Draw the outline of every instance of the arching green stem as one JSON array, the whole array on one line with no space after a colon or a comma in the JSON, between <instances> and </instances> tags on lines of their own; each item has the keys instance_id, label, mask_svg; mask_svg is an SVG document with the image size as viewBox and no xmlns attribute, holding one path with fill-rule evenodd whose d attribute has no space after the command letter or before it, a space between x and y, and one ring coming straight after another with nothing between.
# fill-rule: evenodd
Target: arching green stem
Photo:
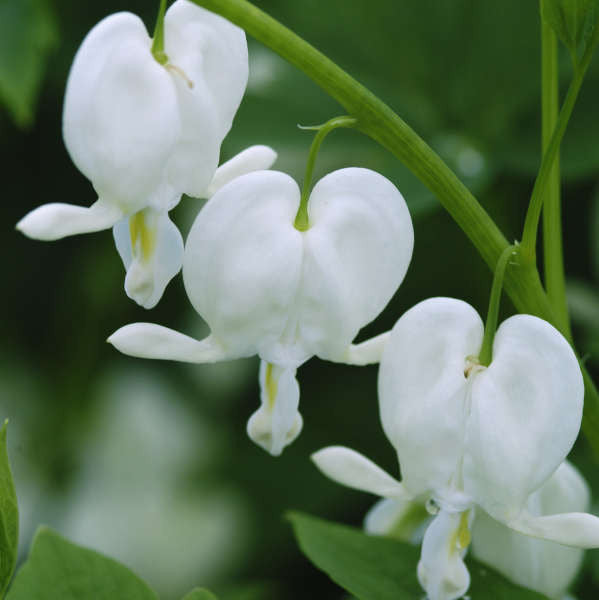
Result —
<instances>
[{"instance_id":1,"label":"arching green stem","mask_svg":"<svg viewBox=\"0 0 599 600\"><path fill-rule=\"evenodd\" d=\"M501 254L496 267L493 280L482 346L479 358L480 365L487 366L491 363L493 342L496 330L501 296L506 268L510 259L515 253L517 246L508 246Z\"/></svg>"},{"instance_id":2,"label":"arching green stem","mask_svg":"<svg viewBox=\"0 0 599 600\"><path fill-rule=\"evenodd\" d=\"M329 95L340 103L348 113L358 119L358 129L379 143L409 168L433 193L468 237L490 268L494 270L502 252L509 246L508 242L491 218L465 186L434 151L386 104L306 41L246 0L191 0L196 4L227 18L306 74ZM506 272L504 284L506 291L519 311L535 315L548 320L563 332L563 325L553 311L541 283L536 264L528 262ZM585 395L583 428L599 456L599 393L582 365L585 382Z\"/></svg>"},{"instance_id":3,"label":"arching green stem","mask_svg":"<svg viewBox=\"0 0 599 600\"><path fill-rule=\"evenodd\" d=\"M164 50L164 18L166 10L166 0L160 0L159 10L153 36L153 41L151 51L154 57L162 66L168 62L168 58Z\"/></svg>"},{"instance_id":4,"label":"arching green stem","mask_svg":"<svg viewBox=\"0 0 599 600\"><path fill-rule=\"evenodd\" d=\"M317 132L310 148L302 190L300 205L294 223L295 228L301 231L305 231L309 228L308 207L308 201L311 190L311 183L316 159L321 145L327 135L336 128L345 127L354 127L358 121L355 118L347 116L341 116L332 119L317 128Z\"/></svg>"}]
</instances>

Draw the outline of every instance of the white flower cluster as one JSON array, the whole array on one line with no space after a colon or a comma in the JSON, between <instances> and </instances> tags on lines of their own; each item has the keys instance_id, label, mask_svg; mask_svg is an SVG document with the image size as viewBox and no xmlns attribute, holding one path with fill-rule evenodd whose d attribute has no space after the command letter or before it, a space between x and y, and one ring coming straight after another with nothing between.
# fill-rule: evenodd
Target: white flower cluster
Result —
<instances>
[{"instance_id":1,"label":"white flower cluster","mask_svg":"<svg viewBox=\"0 0 599 600\"><path fill-rule=\"evenodd\" d=\"M475 310L463 302L446 298L427 299L404 314L392 331L355 346L352 342L359 330L381 312L402 282L411 259L414 239L411 219L404 199L391 181L368 169L348 168L328 174L313 187L308 204L308 228L295 228L301 195L297 184L286 174L269 170L277 154L263 146L251 147L217 169L220 145L230 128L248 79L247 47L243 30L185 0L177 0L164 17L165 63L153 57L150 38L139 18L127 12L109 16L92 29L79 49L68 80L64 110L64 140L76 166L91 180L99 199L89 208L50 203L29 213L17 226L27 235L44 241L113 227L116 245L127 270L125 292L146 309L156 305L169 281L182 269L186 291L194 308L210 327L210 336L200 341L158 325L138 322L119 329L108 340L123 353L140 357L202 363L259 355L261 405L248 421L248 436L276 456L301 433L297 368L311 357L357 365L381 362L379 381L380 412L383 429L398 455L403 477L401 484L354 450L329 446L312 456L321 470L336 481L384 497L367 518L367 530L423 540L418 577L430 600L454 600L468 591L470 577L463 560L472 540L473 553L514 580L556 598L563 593L578 566L582 548L599 547L599 519L586 513L589 501L586 483L565 460L580 430L584 389L579 365L567 341L550 324L529 315L511 316L497 331L490 365L478 364L485 327ZM209 199L198 215L185 244L168 214L184 194Z\"/></svg>"}]
</instances>

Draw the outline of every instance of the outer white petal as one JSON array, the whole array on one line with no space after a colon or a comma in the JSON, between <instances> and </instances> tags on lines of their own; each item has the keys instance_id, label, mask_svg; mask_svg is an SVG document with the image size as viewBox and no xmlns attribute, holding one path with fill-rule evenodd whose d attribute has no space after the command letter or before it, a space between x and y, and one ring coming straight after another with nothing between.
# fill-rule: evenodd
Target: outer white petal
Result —
<instances>
[{"instance_id":1,"label":"outer white petal","mask_svg":"<svg viewBox=\"0 0 599 600\"><path fill-rule=\"evenodd\" d=\"M341 362L349 364L361 366L380 362L385 346L390 338L390 332L386 332L358 344L353 344L348 347L345 353L341 358Z\"/></svg>"},{"instance_id":2,"label":"outer white petal","mask_svg":"<svg viewBox=\"0 0 599 600\"><path fill-rule=\"evenodd\" d=\"M408 500L412 497L407 493L403 485L371 461L356 451L340 446L330 446L313 453L311 458L320 470L328 477L342 485L388 498L396 498Z\"/></svg>"},{"instance_id":3,"label":"outer white petal","mask_svg":"<svg viewBox=\"0 0 599 600\"><path fill-rule=\"evenodd\" d=\"M286 362L272 350L280 341L289 321L289 308L297 295L302 259L302 236L293 226L300 196L298 186L288 175L273 171L258 171L237 178L218 191L206 204L196 219L186 242L183 272L184 283L189 297L197 312L208 322L213 334L227 350L239 356L259 353L264 360L282 365ZM302 356L290 357L287 364L296 366L309 357L301 350Z\"/></svg>"},{"instance_id":4,"label":"outer white petal","mask_svg":"<svg viewBox=\"0 0 599 600\"><path fill-rule=\"evenodd\" d=\"M554 327L539 318L527 315L517 315L506 320L498 329L494 341L492 362L486 370L473 376L471 413L467 433L467 452L464 458L464 489L492 516L504 521L517 516L530 494L547 480L561 463L573 445L580 428L584 390L582 377L577 360L568 343Z\"/></svg>"},{"instance_id":5,"label":"outer white petal","mask_svg":"<svg viewBox=\"0 0 599 600\"><path fill-rule=\"evenodd\" d=\"M248 71L247 45L243 31L224 19L186 0L178 0L168 10L165 19L165 51L168 57L172 77L176 85L183 126L180 139L168 165L170 181L192 196L203 196L217 168L220 146L231 125L233 117L239 105L247 83Z\"/></svg>"},{"instance_id":6,"label":"outer white petal","mask_svg":"<svg viewBox=\"0 0 599 600\"><path fill-rule=\"evenodd\" d=\"M425 530L431 520L431 515L427 512L424 504L420 501L410 501L387 498L379 501L369 510L365 517L364 524L365 531L371 534L389 536L407 542L418 544L422 541Z\"/></svg>"},{"instance_id":7,"label":"outer white petal","mask_svg":"<svg viewBox=\"0 0 599 600\"><path fill-rule=\"evenodd\" d=\"M166 213L160 214L148 209L142 212L148 233L153 239L151 254L147 257L139 246L139 239L136 248L132 248L132 243L129 224L130 219L124 219L115 225L113 232L117 248L125 266L127 273L125 281L125 289L128 296L146 309L153 308L159 301L168 282L178 273L182 266L184 249L182 237L178 229L172 222Z\"/></svg>"},{"instance_id":8,"label":"outer white petal","mask_svg":"<svg viewBox=\"0 0 599 600\"><path fill-rule=\"evenodd\" d=\"M472 552L476 558L490 565L514 582L556 599L561 598L579 570L583 555L582 550L520 534L490 517L482 511L478 511L472 533ZM571 511L583 512L589 509L590 496L587 484L570 463L564 462L547 482L529 497L526 508L531 515L545 515Z\"/></svg>"},{"instance_id":9,"label":"outer white petal","mask_svg":"<svg viewBox=\"0 0 599 600\"><path fill-rule=\"evenodd\" d=\"M93 28L83 42L75 58L67 83L63 119L63 130L65 143L75 164L92 182L100 198L116 205L127 215L153 203L163 203L165 196L177 195L165 182L165 165L179 136L181 127L175 87L167 70L156 62L150 52L150 40L141 19L129 13L118 13L106 18Z\"/></svg>"},{"instance_id":10,"label":"outer white petal","mask_svg":"<svg viewBox=\"0 0 599 600\"><path fill-rule=\"evenodd\" d=\"M305 253L300 297L298 301L300 335L311 353L327 359L339 359L362 326L373 320L387 304L404 278L411 258L413 246L413 227L407 206L401 194L391 182L376 172L358 168L347 168L330 173L318 182L312 191L309 202L309 228L305 233Z\"/></svg>"},{"instance_id":11,"label":"outer white petal","mask_svg":"<svg viewBox=\"0 0 599 600\"><path fill-rule=\"evenodd\" d=\"M110 227L124 215L119 207L98 199L90 208L60 203L45 204L30 212L17 223L16 228L30 238L48 241L59 239L71 235L99 231Z\"/></svg>"},{"instance_id":12,"label":"outer white petal","mask_svg":"<svg viewBox=\"0 0 599 600\"><path fill-rule=\"evenodd\" d=\"M479 354L483 333L483 324L475 310L465 302L448 298L432 298L418 304L404 314L395 325L384 351L379 372L379 402L382 425L387 436L398 453L404 485L415 495L434 490L439 492L449 485L457 470L463 450L464 430L468 407L468 384L464 374L467 356Z\"/></svg>"},{"instance_id":13,"label":"outer white petal","mask_svg":"<svg viewBox=\"0 0 599 600\"><path fill-rule=\"evenodd\" d=\"M208 199L217 192L223 186L239 176L255 171L262 170L268 170L273 165L277 158L277 154L272 148L262 145L256 145L247 148L224 163L217 170L205 194Z\"/></svg>"},{"instance_id":14,"label":"outer white petal","mask_svg":"<svg viewBox=\"0 0 599 600\"><path fill-rule=\"evenodd\" d=\"M461 517L460 513L449 513L442 510L434 519L426 530L422 544L421 557L418 567L418 580L427 593L428 600L456 600L465 594L470 584L470 575L463 561L463 557L466 550L461 548L457 544L456 533L459 527Z\"/></svg>"},{"instance_id":15,"label":"outer white petal","mask_svg":"<svg viewBox=\"0 0 599 600\"><path fill-rule=\"evenodd\" d=\"M227 355L217 341L210 336L200 341L163 326L147 323L133 323L120 328L107 339L116 349L125 354L135 357L178 361L196 363L209 363L234 358Z\"/></svg>"},{"instance_id":16,"label":"outer white petal","mask_svg":"<svg viewBox=\"0 0 599 600\"><path fill-rule=\"evenodd\" d=\"M303 423L302 417L298 411L300 391L295 375L297 369L289 367L284 368L261 361L260 370L261 406L250 418L247 425L247 431L250 438L273 456L279 456L285 447L295 440L301 431Z\"/></svg>"}]
</instances>

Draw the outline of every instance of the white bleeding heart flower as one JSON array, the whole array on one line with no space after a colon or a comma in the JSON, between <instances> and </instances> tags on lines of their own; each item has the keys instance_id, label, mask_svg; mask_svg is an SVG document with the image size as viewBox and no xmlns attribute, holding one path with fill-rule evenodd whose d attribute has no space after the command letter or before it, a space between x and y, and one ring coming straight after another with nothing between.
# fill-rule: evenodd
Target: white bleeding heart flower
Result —
<instances>
[{"instance_id":1,"label":"white bleeding heart flower","mask_svg":"<svg viewBox=\"0 0 599 600\"><path fill-rule=\"evenodd\" d=\"M164 21L166 64L160 64L151 52L152 41L141 19L132 13L122 12L107 16L88 33L76 55L68 79L63 112L63 133L66 146L76 166L91 181L99 199L89 208L61 203L46 204L26 215L16 226L27 236L42 240L56 240L66 236L103 230L114 226L119 250L128 269L126 288L128 295L147 308L155 305L168 282L180 270L184 246L180 234L168 217L168 213L179 201L183 193L196 197L207 197L217 168L221 143L229 130L247 84L248 70L247 46L244 32L224 19L186 0L177 0L167 11ZM255 168L270 168L273 157L258 150L263 159ZM252 170L246 166L240 173Z\"/></svg>"},{"instance_id":2,"label":"white bleeding heart flower","mask_svg":"<svg viewBox=\"0 0 599 600\"><path fill-rule=\"evenodd\" d=\"M486 367L477 364L484 333L483 323L474 309L462 301L446 298L432 298L417 305L403 315L393 329L384 350L379 375L380 412L383 429L398 454L403 477L400 483L353 450L340 447L324 448L312 457L324 474L345 485L404 502L415 500L426 504L435 515L424 534L418 577L430 600L456 600L469 588L469 574L462 560L470 542L472 521L480 509L515 532L580 548L599 547L599 518L581 511L540 515L530 507L531 496L557 471L575 441L581 424L584 389L581 372L572 349L560 333L544 320L528 315L516 315L504 321L495 334L491 364Z\"/></svg>"},{"instance_id":3,"label":"white bleeding heart flower","mask_svg":"<svg viewBox=\"0 0 599 600\"><path fill-rule=\"evenodd\" d=\"M249 437L275 456L298 435L303 424L298 410L299 387L295 377L297 368L314 355L324 359L352 364L378 362L388 333L358 345L351 344L360 329L375 318L387 304L405 276L413 248L413 228L405 201L395 186L384 177L368 169L350 168L330 173L314 186L308 204L309 228L301 232L293 226L300 202L300 191L294 180L284 173L262 170L237 178L220 189L198 215L186 243L183 273L186 290L195 310L207 321L212 334L200 342L158 325L138 323L123 327L108 339L120 351L134 356L178 360L200 363L256 355L260 357L261 406L248 422Z\"/></svg>"},{"instance_id":4,"label":"white bleeding heart flower","mask_svg":"<svg viewBox=\"0 0 599 600\"><path fill-rule=\"evenodd\" d=\"M493 519L478 507L472 527L472 553L475 558L500 572L513 582L543 594L553 600L562 600L580 567L583 556L582 549L524 535ZM423 501L398 500L391 498L385 498L374 505L365 517L364 528L368 533L387 536L415 544L421 544L426 529L434 517L427 510ZM565 512L587 512L590 506L590 493L587 483L571 463L564 461L551 477L537 490L530 495L526 504L526 510L536 516L557 514Z\"/></svg>"}]
</instances>

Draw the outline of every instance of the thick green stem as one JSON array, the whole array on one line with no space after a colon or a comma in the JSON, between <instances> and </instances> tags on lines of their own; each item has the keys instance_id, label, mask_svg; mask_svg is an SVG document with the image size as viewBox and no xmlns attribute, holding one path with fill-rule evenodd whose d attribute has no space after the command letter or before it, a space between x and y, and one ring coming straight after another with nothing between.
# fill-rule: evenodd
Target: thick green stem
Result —
<instances>
[{"instance_id":1,"label":"thick green stem","mask_svg":"<svg viewBox=\"0 0 599 600\"><path fill-rule=\"evenodd\" d=\"M495 271L490 296L489 306L486 320L483 340L479 357L480 365L487 366L491 363L493 343L497 326L500 302L503 285L504 277L509 260L515 253L516 246L508 246L503 252L499 259Z\"/></svg>"},{"instance_id":2,"label":"thick green stem","mask_svg":"<svg viewBox=\"0 0 599 600\"><path fill-rule=\"evenodd\" d=\"M327 135L336 128L345 127L354 127L357 122L355 118L346 116L336 117L319 127L311 146L309 153L303 184L300 205L294 223L295 228L301 231L305 231L309 228L308 205L308 201L311 190L311 183L316 159L321 145Z\"/></svg>"},{"instance_id":3,"label":"thick green stem","mask_svg":"<svg viewBox=\"0 0 599 600\"><path fill-rule=\"evenodd\" d=\"M156 24L155 26L151 51L154 57L162 66L168 62L168 58L164 50L164 18L166 10L166 0L160 0L160 4Z\"/></svg>"},{"instance_id":4,"label":"thick green stem","mask_svg":"<svg viewBox=\"0 0 599 600\"><path fill-rule=\"evenodd\" d=\"M567 308L562 236L560 182L559 149L558 149L548 179L543 208L543 231L545 288L550 302L566 336L571 339L570 321ZM542 153L546 152L553 132L557 123L559 108L558 77L558 59L557 38L551 26L541 19L542 58Z\"/></svg>"},{"instance_id":5,"label":"thick green stem","mask_svg":"<svg viewBox=\"0 0 599 600\"><path fill-rule=\"evenodd\" d=\"M197 4L223 16L242 28L248 33L305 73L328 94L339 102L349 114L358 120L358 129L382 145L408 167L435 195L472 242L489 267L494 270L500 255L510 245L493 221L465 186L433 150L387 105L311 45L246 0L192 0ZM542 286L536 266L533 262L508 271L503 286L519 311L536 315L549 321L561 328ZM588 424L589 438L599 454L599 428L594 427L599 421L599 394L588 377L586 377L587 400L585 404L585 419Z\"/></svg>"}]
</instances>

